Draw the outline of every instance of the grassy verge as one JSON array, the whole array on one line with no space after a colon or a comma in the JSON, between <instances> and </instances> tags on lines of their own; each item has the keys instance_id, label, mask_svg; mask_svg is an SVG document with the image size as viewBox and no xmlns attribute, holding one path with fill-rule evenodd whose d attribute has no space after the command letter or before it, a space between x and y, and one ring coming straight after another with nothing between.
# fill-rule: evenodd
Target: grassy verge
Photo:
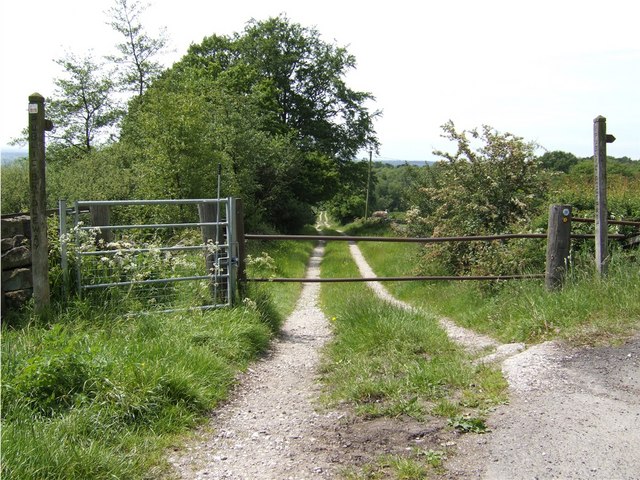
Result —
<instances>
[{"instance_id":1,"label":"grassy verge","mask_svg":"<svg viewBox=\"0 0 640 480\"><path fill-rule=\"evenodd\" d=\"M553 338L561 338L580 344L615 343L640 327L640 272L638 254L617 252L613 255L608 276L603 280L596 278L592 261L583 256L578 256L567 283L560 292L547 293L542 281L511 281L488 289L486 284L471 282L398 282L386 285L398 298L437 314L448 316L461 325L492 336L503 342L523 342L534 343ZM360 248L376 273L381 276L411 275L419 252L419 245L413 244L360 242Z\"/></svg>"},{"instance_id":2,"label":"grassy verge","mask_svg":"<svg viewBox=\"0 0 640 480\"><path fill-rule=\"evenodd\" d=\"M226 397L237 373L265 349L284 316L293 308L300 286L286 284L252 287L249 292L251 300L236 308L205 312L187 312L130 317L119 313L121 308L77 300L54 310L45 322L25 313L25 318L13 323L20 328L2 328L2 478L29 479L109 479L118 478L135 479L158 478L169 470L163 460L164 450L189 428L204 420L208 411ZM271 257L277 275L302 277L311 245L302 243L262 245L258 255ZM262 268L259 263L249 268L254 269Z\"/></svg>"},{"instance_id":3,"label":"grassy verge","mask_svg":"<svg viewBox=\"0 0 640 480\"><path fill-rule=\"evenodd\" d=\"M327 399L330 404L347 404L353 407L354 411L365 418L407 416L423 422L433 416L445 418L453 430L481 432L486 430L484 419L489 409L506 400L506 384L498 368L487 366L473 366L470 356L450 340L433 315L406 311L381 300L364 283L322 284L321 302L333 325L334 339L327 347L322 367L323 380L328 386ZM344 472L345 478L359 479L390 478L428 478L429 473L441 471L445 451L409 449L401 455L383 455L373 462ZM352 277L360 276L344 242L328 242L321 273L325 277Z\"/></svg>"},{"instance_id":4,"label":"grassy verge","mask_svg":"<svg viewBox=\"0 0 640 480\"><path fill-rule=\"evenodd\" d=\"M330 387L330 399L339 402L350 402L358 413L369 417L407 415L418 418L431 414L454 417L467 413L466 408L482 409L503 400L504 382L499 371L493 368L472 366L466 353L450 341L433 316L403 310L382 301L364 284L323 284L321 296L322 305L334 325L335 339L327 348L327 360L323 366L324 379ZM322 267L322 276L358 276L356 268L350 257L347 245L341 242L329 243Z\"/></svg>"}]
</instances>

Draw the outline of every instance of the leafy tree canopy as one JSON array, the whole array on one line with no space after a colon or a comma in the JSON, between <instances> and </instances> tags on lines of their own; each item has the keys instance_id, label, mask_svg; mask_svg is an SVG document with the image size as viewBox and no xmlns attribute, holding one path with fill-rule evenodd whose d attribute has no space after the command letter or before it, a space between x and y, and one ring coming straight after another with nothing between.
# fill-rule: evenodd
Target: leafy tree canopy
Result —
<instances>
[{"instance_id":1,"label":"leafy tree canopy","mask_svg":"<svg viewBox=\"0 0 640 480\"><path fill-rule=\"evenodd\" d=\"M339 185L350 172L349 161L362 146L376 145L372 122L377 113L371 114L364 104L372 98L370 94L353 91L344 85L343 74L356 63L346 50L322 42L317 31L289 23L286 18L278 17L262 22L251 21L243 34L227 37L214 35L191 47L189 53L148 88L138 102L133 102L123 124L121 140L130 147L132 168L142 196L163 196L190 198L215 196L215 175L217 163L223 164L224 195L241 195L246 203L245 212L252 216L248 224L254 229L265 223L284 231L294 231L314 219L313 208L335 195Z\"/></svg>"},{"instance_id":2,"label":"leafy tree canopy","mask_svg":"<svg viewBox=\"0 0 640 480\"><path fill-rule=\"evenodd\" d=\"M95 61L90 53L81 57L69 53L63 58L56 61L66 71L64 76L55 80L56 89L47 106L48 117L53 121L55 130L49 137L52 144L62 149L69 149L82 153L88 153L95 147L109 138L114 132L113 128L123 113L113 101L112 94L114 86L102 63Z\"/></svg>"},{"instance_id":3,"label":"leafy tree canopy","mask_svg":"<svg viewBox=\"0 0 640 480\"><path fill-rule=\"evenodd\" d=\"M549 152L545 152L540 158L540 160L542 167L548 170L568 173L572 166L578 163L578 158L573 154L561 151L553 151Z\"/></svg>"},{"instance_id":4,"label":"leafy tree canopy","mask_svg":"<svg viewBox=\"0 0 640 480\"><path fill-rule=\"evenodd\" d=\"M372 124L379 112L370 112L365 103L374 99L370 93L355 91L345 84L344 77L348 70L355 67L355 59L345 48L324 42L317 30L292 23L284 15L264 21L251 20L244 31L230 36L213 35L204 39L201 44L191 46L188 53L173 69L175 74L200 75L216 78L229 90L248 96L268 117L267 129L272 133L293 134L297 146L305 151L314 151L341 160L351 160L361 148L376 148L378 143Z\"/></svg>"},{"instance_id":5,"label":"leafy tree canopy","mask_svg":"<svg viewBox=\"0 0 640 480\"><path fill-rule=\"evenodd\" d=\"M115 0L113 7L109 11L110 19L109 24L124 40L116 46L118 54L107 58L121 67L118 72L119 84L126 90L132 90L139 98L152 82L163 70L161 65L156 59L157 55L166 47L167 39L164 29L157 37L149 36L140 20L146 6L135 0Z\"/></svg>"}]
</instances>

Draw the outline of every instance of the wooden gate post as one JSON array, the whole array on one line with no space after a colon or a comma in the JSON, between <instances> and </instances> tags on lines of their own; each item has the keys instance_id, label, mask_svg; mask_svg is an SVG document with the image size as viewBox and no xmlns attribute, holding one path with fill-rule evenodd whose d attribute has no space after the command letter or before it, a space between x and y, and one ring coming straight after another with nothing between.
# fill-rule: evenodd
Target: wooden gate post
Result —
<instances>
[{"instance_id":1,"label":"wooden gate post","mask_svg":"<svg viewBox=\"0 0 640 480\"><path fill-rule=\"evenodd\" d=\"M45 119L44 97L37 93L29 95L28 114L30 199L32 274L33 294L36 312L41 313L50 303L50 290L49 286L46 196L45 161L45 130L51 130L53 124Z\"/></svg>"},{"instance_id":2,"label":"wooden gate post","mask_svg":"<svg viewBox=\"0 0 640 480\"><path fill-rule=\"evenodd\" d=\"M107 205L92 205L88 208L90 209L91 225L97 227L110 225L110 207ZM113 241L113 231L110 229L101 229L100 233L96 237L96 242L102 241L106 244Z\"/></svg>"},{"instance_id":3,"label":"wooden gate post","mask_svg":"<svg viewBox=\"0 0 640 480\"><path fill-rule=\"evenodd\" d=\"M571 206L567 205L551 205L549 212L547 239L546 268L545 283L548 290L555 290L562 287L569 260L571 227Z\"/></svg>"}]
</instances>

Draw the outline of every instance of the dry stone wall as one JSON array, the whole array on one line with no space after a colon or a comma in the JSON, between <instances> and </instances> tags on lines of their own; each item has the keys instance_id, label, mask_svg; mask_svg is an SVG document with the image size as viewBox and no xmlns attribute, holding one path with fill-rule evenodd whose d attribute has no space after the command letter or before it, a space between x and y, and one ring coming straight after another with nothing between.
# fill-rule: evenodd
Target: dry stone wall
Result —
<instances>
[{"instance_id":1,"label":"dry stone wall","mask_svg":"<svg viewBox=\"0 0 640 480\"><path fill-rule=\"evenodd\" d=\"M1 254L2 276L1 281L2 315L11 310L18 308L30 299L32 295L32 283L30 237L31 233L30 218L24 215L14 217L2 218L1 223Z\"/></svg>"}]
</instances>

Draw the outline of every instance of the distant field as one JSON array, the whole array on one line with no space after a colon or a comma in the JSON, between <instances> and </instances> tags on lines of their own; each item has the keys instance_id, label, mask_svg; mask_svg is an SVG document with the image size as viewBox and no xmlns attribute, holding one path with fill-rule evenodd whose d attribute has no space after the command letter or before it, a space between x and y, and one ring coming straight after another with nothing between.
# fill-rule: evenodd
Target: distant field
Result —
<instances>
[{"instance_id":1,"label":"distant field","mask_svg":"<svg viewBox=\"0 0 640 480\"><path fill-rule=\"evenodd\" d=\"M4 150L4 149L0 151L1 165L9 164L15 161L16 159L26 157L28 156L28 151L24 150Z\"/></svg>"}]
</instances>

